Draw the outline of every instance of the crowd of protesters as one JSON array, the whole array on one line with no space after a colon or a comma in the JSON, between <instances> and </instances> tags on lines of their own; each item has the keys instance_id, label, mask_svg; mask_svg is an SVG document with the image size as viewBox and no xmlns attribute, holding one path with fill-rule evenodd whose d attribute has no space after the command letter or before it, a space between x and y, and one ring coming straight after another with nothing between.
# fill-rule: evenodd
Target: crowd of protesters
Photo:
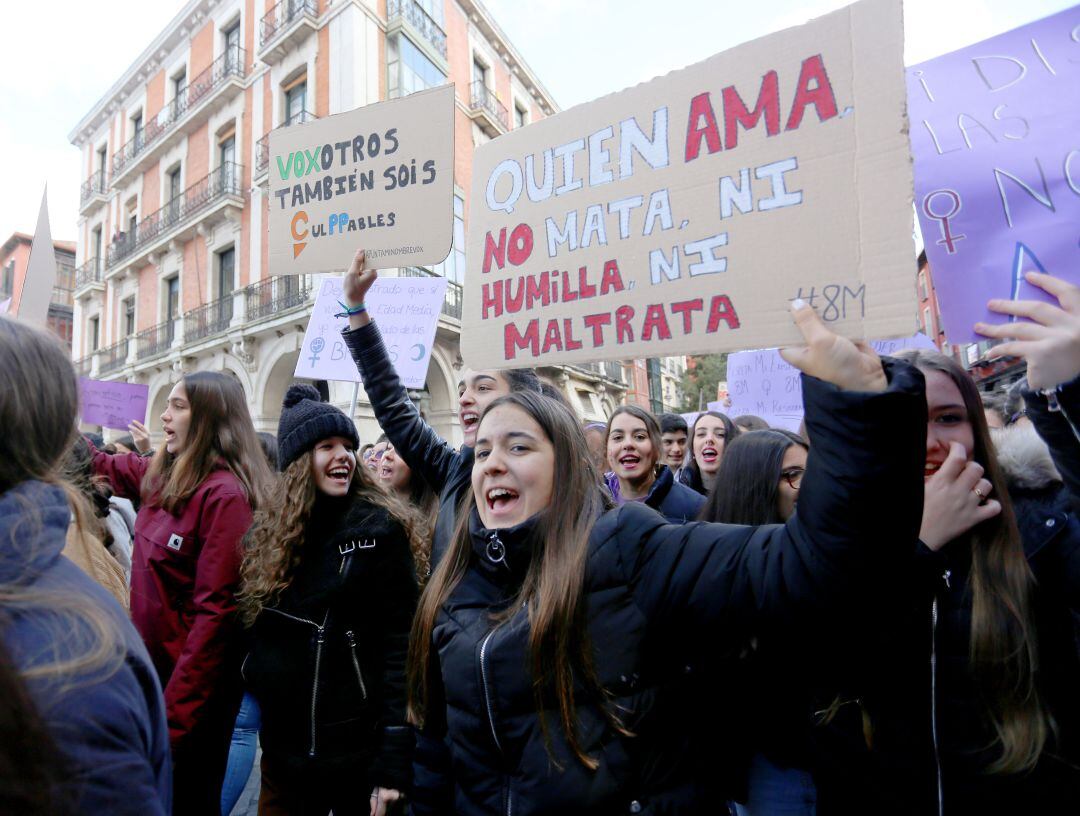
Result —
<instances>
[{"instance_id":1,"label":"crowd of protesters","mask_svg":"<svg viewBox=\"0 0 1080 816\"><path fill-rule=\"evenodd\" d=\"M603 423L585 424L533 369L464 370L458 392L463 445L455 447L426 424L398 376L364 300L377 275L359 251L344 281L349 328L343 332L384 437L361 441L354 422L311 385L293 384L284 398L277 435L257 434L239 384L221 373L189 373L176 383L155 426L160 444L141 423L112 445L76 431L77 385L71 362L55 337L10 319L0 323L0 806L0 812L27 814L229 814L261 748L261 814L774 814L1065 814L1080 809L1080 290L1048 275L1028 276L1058 303L992 301L990 309L1030 320L976 329L1005 342L991 352L1024 359L1028 377L1003 399L985 398L965 370L945 355L918 350L887 359L830 332L811 308L796 301L791 314L806 344L781 352L802 374L806 417L801 434L708 410L692 421L626 404Z\"/></svg>"}]
</instances>

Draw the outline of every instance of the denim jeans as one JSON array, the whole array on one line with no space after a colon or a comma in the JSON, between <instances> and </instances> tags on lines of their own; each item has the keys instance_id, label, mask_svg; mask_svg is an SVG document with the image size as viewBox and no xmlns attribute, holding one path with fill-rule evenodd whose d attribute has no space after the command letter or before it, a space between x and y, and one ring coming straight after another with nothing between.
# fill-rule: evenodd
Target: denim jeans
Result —
<instances>
[{"instance_id":1,"label":"denim jeans","mask_svg":"<svg viewBox=\"0 0 1080 816\"><path fill-rule=\"evenodd\" d=\"M254 697L246 691L235 723L221 797L221 812L223 816L228 816L243 792L254 765L260 721L260 709Z\"/></svg>"},{"instance_id":2,"label":"denim jeans","mask_svg":"<svg viewBox=\"0 0 1080 816\"><path fill-rule=\"evenodd\" d=\"M737 816L816 816L816 789L810 772L797 768L783 768L773 764L759 752L751 759L748 780L748 798L745 804L736 804Z\"/></svg>"}]
</instances>

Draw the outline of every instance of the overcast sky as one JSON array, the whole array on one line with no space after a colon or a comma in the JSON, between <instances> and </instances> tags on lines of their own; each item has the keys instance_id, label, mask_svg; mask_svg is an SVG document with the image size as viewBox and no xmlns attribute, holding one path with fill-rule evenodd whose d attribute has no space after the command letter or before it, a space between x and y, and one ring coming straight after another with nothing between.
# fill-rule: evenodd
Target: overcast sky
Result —
<instances>
[{"instance_id":1,"label":"overcast sky","mask_svg":"<svg viewBox=\"0 0 1080 816\"><path fill-rule=\"evenodd\" d=\"M0 198L0 241L13 231L33 231L42 189L48 183L52 232L56 239L75 239L81 171L78 152L68 141L68 134L183 6L182 0L98 0L56 0L42 7L32 2L5 3L5 40L0 51L0 98L8 100L0 121L0 154L5 158L7 193ZM847 5L843 0L526 0L483 0L501 27L563 109L694 63L737 44ZM907 0L905 7L906 61L909 65L951 51L1071 6L1071 0Z\"/></svg>"}]
</instances>

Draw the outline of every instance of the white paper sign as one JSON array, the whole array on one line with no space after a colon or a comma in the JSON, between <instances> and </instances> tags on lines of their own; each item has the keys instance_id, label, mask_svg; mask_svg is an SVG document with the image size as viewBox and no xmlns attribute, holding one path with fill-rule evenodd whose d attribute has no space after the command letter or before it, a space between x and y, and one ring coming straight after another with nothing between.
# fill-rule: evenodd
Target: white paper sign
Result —
<instances>
[{"instance_id":1,"label":"white paper sign","mask_svg":"<svg viewBox=\"0 0 1080 816\"><path fill-rule=\"evenodd\" d=\"M803 405L800 372L783 360L777 349L754 350L729 354L727 371L730 406L723 406L718 403L710 403L710 409L717 405L717 409L733 418L747 414L759 416L772 427L798 431L803 419ZM915 348L937 350L931 340L921 333L908 338L874 341L870 343L880 355L891 355L905 349Z\"/></svg>"},{"instance_id":2,"label":"white paper sign","mask_svg":"<svg viewBox=\"0 0 1080 816\"><path fill-rule=\"evenodd\" d=\"M387 277L378 279L369 291L366 301L370 317L376 321L398 375L406 387L419 389L425 386L437 325L447 286L446 278L439 277ZM340 332L348 326L348 319L334 316L344 311L339 301L344 301L341 276L323 279L305 335L295 371L297 377L338 381L359 382L361 378Z\"/></svg>"}]
</instances>

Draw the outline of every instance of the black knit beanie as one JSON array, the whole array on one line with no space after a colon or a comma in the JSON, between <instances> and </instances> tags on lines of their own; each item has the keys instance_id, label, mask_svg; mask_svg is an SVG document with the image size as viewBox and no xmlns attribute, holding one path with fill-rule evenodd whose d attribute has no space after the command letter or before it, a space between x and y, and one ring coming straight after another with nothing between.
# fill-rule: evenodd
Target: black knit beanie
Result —
<instances>
[{"instance_id":1,"label":"black knit beanie","mask_svg":"<svg viewBox=\"0 0 1080 816\"><path fill-rule=\"evenodd\" d=\"M354 424L340 409L321 401L319 392L315 387L305 384L295 384L290 387L285 396L278 429L279 467L282 472L294 461L317 444L321 440L336 436L350 439L355 447L359 447L359 438Z\"/></svg>"}]
</instances>

